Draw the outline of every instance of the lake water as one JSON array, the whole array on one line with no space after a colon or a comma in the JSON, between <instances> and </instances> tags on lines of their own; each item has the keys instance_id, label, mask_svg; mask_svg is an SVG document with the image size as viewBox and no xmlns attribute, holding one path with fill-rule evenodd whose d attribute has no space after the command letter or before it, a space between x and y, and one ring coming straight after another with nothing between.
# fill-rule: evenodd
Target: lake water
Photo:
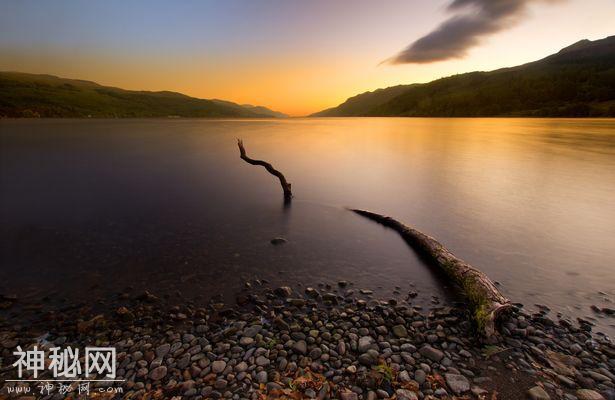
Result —
<instances>
[{"instance_id":1,"label":"lake water","mask_svg":"<svg viewBox=\"0 0 615 400\"><path fill-rule=\"evenodd\" d=\"M595 317L596 330L614 334L615 319L592 313L590 306L615 307L615 120L509 119L448 119L346 118L336 119L239 120L0 120L0 206L2 245L0 276L0 292L16 293L25 298L38 296L88 298L129 288L193 299L235 293L247 279L264 278L272 283L309 286L350 280L356 289L371 288L377 298L404 297L411 289L420 292L415 304L430 305L436 295L443 304L452 299L443 279L420 261L395 233L345 210L347 206L388 214L437 238L456 254L488 274L508 297L529 307L542 303L570 317ZM279 182L262 168L240 161L235 138L243 138L249 156L267 160L283 172L292 184L295 197L290 207L284 207ZM269 240L279 235L289 239L285 246L271 246Z\"/></svg>"}]
</instances>

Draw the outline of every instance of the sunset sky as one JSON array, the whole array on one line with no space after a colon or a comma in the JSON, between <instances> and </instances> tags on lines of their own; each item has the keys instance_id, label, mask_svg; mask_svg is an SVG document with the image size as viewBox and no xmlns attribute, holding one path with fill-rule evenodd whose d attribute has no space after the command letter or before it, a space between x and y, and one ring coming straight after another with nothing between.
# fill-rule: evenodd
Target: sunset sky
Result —
<instances>
[{"instance_id":1,"label":"sunset sky","mask_svg":"<svg viewBox=\"0 0 615 400\"><path fill-rule=\"evenodd\" d=\"M615 0L482 0L284 1L62 1L0 0L0 70L51 74L69 78L92 80L101 84L140 90L171 90L202 98L217 98L243 103L263 105L295 116L304 115L337 105L350 96L366 91L393 85L427 81L444 76L476 70L487 70L519 64L541 58L581 39L597 39L615 34Z\"/></svg>"}]
</instances>

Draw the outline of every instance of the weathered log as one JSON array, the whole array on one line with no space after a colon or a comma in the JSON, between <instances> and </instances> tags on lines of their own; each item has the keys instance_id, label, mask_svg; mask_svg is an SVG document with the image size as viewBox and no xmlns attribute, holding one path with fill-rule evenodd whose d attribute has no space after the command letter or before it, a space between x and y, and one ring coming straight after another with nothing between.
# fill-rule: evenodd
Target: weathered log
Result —
<instances>
[{"instance_id":1,"label":"weathered log","mask_svg":"<svg viewBox=\"0 0 615 400\"><path fill-rule=\"evenodd\" d=\"M291 185L286 179L284 175L279 171L274 168L270 163L260 160L256 160L251 158L247 156L242 140L238 139L237 143L240 151L240 158L250 164L255 165L263 166L267 171L278 178L282 187L285 201L288 202L291 200L292 196Z\"/></svg>"},{"instance_id":2,"label":"weathered log","mask_svg":"<svg viewBox=\"0 0 615 400\"><path fill-rule=\"evenodd\" d=\"M485 274L454 255L439 242L435 239L392 218L363 210L351 209L356 213L397 231L408 244L438 267L455 283L461 288L462 292L467 298L473 310L473 317L477 325L478 330L488 338L493 337L496 332L495 325L496 320L501 313L511 307L510 301L500 293L494 284Z\"/></svg>"}]
</instances>

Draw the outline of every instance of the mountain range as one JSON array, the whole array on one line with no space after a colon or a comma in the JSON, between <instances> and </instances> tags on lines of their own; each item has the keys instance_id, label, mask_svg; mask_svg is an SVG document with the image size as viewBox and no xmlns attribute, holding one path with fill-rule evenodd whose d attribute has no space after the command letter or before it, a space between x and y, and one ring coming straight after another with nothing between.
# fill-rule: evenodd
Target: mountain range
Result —
<instances>
[{"instance_id":1,"label":"mountain range","mask_svg":"<svg viewBox=\"0 0 615 400\"><path fill-rule=\"evenodd\" d=\"M428 83L400 85L363 93L350 98L340 105L311 115L316 117L381 116L408 117L603 117L615 117L615 35L599 40L582 40L540 60L517 66L487 72L477 71L441 78ZM19 72L0 72L0 117L93 117L106 118L141 117L282 118L288 115L263 107L215 99L201 99L170 91L135 91L100 85L95 82Z\"/></svg>"},{"instance_id":2,"label":"mountain range","mask_svg":"<svg viewBox=\"0 0 615 400\"><path fill-rule=\"evenodd\" d=\"M401 85L355 95L338 106L311 115L321 117L364 116L432 117L493 117L497 116L564 117L615 117L615 35L599 40L582 40L561 50L557 53L537 61L514 67L485 72L471 72L443 78L424 84Z\"/></svg>"},{"instance_id":3,"label":"mountain range","mask_svg":"<svg viewBox=\"0 0 615 400\"><path fill-rule=\"evenodd\" d=\"M228 101L213 99L209 100L190 97L186 95L169 91L135 91L100 85L90 81L60 78L52 75L43 75L14 72L0 72L0 117L66 117L71 118L94 117L106 118L135 117L189 117L236 118L257 118L286 117L285 114L260 106L241 105Z\"/></svg>"}]
</instances>

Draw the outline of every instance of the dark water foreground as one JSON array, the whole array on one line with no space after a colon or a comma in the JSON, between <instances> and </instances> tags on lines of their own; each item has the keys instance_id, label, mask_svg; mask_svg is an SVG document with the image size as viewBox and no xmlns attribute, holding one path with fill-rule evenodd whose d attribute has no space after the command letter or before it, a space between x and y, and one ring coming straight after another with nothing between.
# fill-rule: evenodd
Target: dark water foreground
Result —
<instances>
[{"instance_id":1,"label":"dark water foreground","mask_svg":"<svg viewBox=\"0 0 615 400\"><path fill-rule=\"evenodd\" d=\"M507 296L531 309L536 304L545 305L575 322L578 316L594 324L594 331L613 332L613 318L600 310L613 308L615 281L615 122L607 120L477 119L299 119L278 121L133 120L106 120L0 121L0 240L0 294L16 294L23 305L43 303L50 307L147 289L162 295L203 302L220 293L228 301L250 279L257 277L277 285L290 282L315 287L320 283L350 280L356 288L371 289L377 297L402 299L411 291L419 292L414 305L450 304L451 292L437 275L432 273L394 233L345 211L345 205L389 214L438 238L459 256L480 268L496 281ZM242 137L250 155L270 161L291 180L296 198L290 208L284 208L277 182L261 169L241 162L234 139ZM289 243L272 247L270 238L284 236Z\"/></svg>"},{"instance_id":2,"label":"dark water foreground","mask_svg":"<svg viewBox=\"0 0 615 400\"><path fill-rule=\"evenodd\" d=\"M277 398L406 399L451 397L513 399L523 398L612 399L615 395L615 349L605 333L612 329L614 223L615 161L614 123L609 121L340 119L334 120L231 121L1 121L0 204L1 217L0 338L2 397L20 385L32 388L38 398L64 398L57 391L39 396L38 384L4 382L15 377L15 348L109 346L117 349L117 391L106 396L118 398ZM388 213L438 238L457 254L485 271L513 301L526 304L504 320L498 344L488 346L477 339L468 312L447 282L425 265L396 234L344 210L345 205ZM287 175L297 196L290 207L284 207L278 185L266 172L239 161L234 137L242 137L251 156L270 160ZM270 239L281 236L288 242L274 247Z\"/></svg>"}]
</instances>

